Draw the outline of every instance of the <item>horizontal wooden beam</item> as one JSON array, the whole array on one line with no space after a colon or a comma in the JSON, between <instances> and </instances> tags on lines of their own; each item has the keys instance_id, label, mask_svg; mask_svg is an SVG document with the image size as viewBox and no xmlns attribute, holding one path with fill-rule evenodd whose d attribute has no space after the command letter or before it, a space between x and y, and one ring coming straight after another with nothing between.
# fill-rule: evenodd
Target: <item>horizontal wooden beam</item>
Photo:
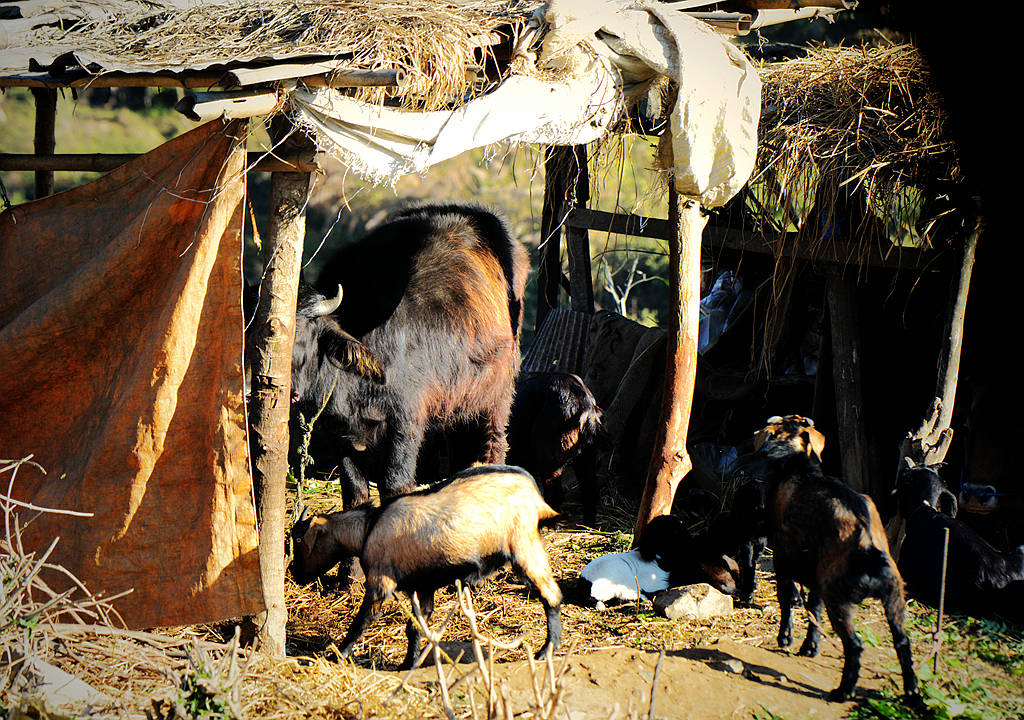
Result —
<instances>
[{"instance_id":1,"label":"horizontal wooden beam","mask_svg":"<svg viewBox=\"0 0 1024 720\"><path fill-rule=\"evenodd\" d=\"M866 256L862 248L853 244L840 242L825 243L813 248L806 237L799 243L797 233L784 233L782 237L782 254L822 263L859 265L865 262L872 267L896 268L917 267L923 264L925 253L913 248L894 248L884 255L875 247ZM575 209L569 213L565 223L572 228L588 229L649 238L668 240L669 227L667 221L633 214L620 214L588 209ZM704 229L704 243L713 247L776 255L780 240L751 232L710 225Z\"/></svg>"},{"instance_id":2,"label":"horizontal wooden beam","mask_svg":"<svg viewBox=\"0 0 1024 720\"><path fill-rule=\"evenodd\" d=\"M23 154L0 154L0 171L69 171L108 172L140 156L140 154L59 154L45 155ZM247 155L247 164L250 171L265 172L317 172L323 170L317 157L275 157L259 151L250 151Z\"/></svg>"},{"instance_id":3,"label":"horizontal wooden beam","mask_svg":"<svg viewBox=\"0 0 1024 720\"><path fill-rule=\"evenodd\" d=\"M113 72L86 76L63 80L57 79L46 72L29 72L0 76L0 87L86 88L139 87L168 87L190 89L210 89L230 86L238 79L235 75L240 74L246 76L257 71L237 70L168 73L133 73ZM405 78L402 70L364 70L350 69L294 77L309 86L334 88L378 86L383 87L400 87Z\"/></svg>"}]
</instances>

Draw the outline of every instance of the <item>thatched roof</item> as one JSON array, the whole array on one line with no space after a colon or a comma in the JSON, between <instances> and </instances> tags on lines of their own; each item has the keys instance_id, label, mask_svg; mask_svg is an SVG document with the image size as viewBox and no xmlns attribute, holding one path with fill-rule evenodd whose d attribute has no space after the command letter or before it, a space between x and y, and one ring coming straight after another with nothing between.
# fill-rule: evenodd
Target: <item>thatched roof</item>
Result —
<instances>
[{"instance_id":1,"label":"thatched roof","mask_svg":"<svg viewBox=\"0 0 1024 720\"><path fill-rule=\"evenodd\" d=\"M813 50L800 59L762 65L763 101L757 170L751 180L749 207L763 202L767 211L759 213L761 222L776 231L799 229L809 242L854 241L868 253L875 244L927 247L937 238L941 219L952 209L948 194L961 175L953 143L948 133L940 99L924 61L912 45L897 45L886 48L824 48Z\"/></svg>"},{"instance_id":2,"label":"thatched roof","mask_svg":"<svg viewBox=\"0 0 1024 720\"><path fill-rule=\"evenodd\" d=\"M90 73L171 73L262 65L283 61L306 62L322 59L342 60L352 69L405 71L405 93L422 109L434 109L472 90L466 68L480 65L481 51L494 42L493 31L507 27L511 33L542 3L537 0L446 0L377 0L216 0L203 2L122 0L104 4L102 12L89 0L70 0L58 4L53 13L0 23L0 73L25 72L30 64L44 76L56 59L60 70L87 68ZM382 88L362 89L360 99L381 101Z\"/></svg>"}]
</instances>

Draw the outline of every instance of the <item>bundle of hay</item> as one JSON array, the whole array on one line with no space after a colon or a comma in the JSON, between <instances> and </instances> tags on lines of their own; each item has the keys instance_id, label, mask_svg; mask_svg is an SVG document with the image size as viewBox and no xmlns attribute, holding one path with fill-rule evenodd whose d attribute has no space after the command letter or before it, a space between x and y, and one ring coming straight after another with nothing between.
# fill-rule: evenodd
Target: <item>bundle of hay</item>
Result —
<instances>
[{"instance_id":1,"label":"bundle of hay","mask_svg":"<svg viewBox=\"0 0 1024 720\"><path fill-rule=\"evenodd\" d=\"M750 185L754 205L763 205L760 219L778 230L797 230L812 244L834 240L859 243L868 253L872 242L927 246L934 237L928 233L932 221L949 210L941 198L960 175L952 141L946 131L940 98L921 55L909 44L884 48L824 48L812 50L800 59L760 66L764 89L757 169Z\"/></svg>"}]
</instances>

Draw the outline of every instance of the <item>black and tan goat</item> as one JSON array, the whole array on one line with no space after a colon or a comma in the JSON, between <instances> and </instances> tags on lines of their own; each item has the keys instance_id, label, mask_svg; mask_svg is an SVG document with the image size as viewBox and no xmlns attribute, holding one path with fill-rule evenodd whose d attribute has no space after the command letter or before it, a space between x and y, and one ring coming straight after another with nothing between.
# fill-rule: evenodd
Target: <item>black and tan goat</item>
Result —
<instances>
[{"instance_id":1,"label":"black and tan goat","mask_svg":"<svg viewBox=\"0 0 1024 720\"><path fill-rule=\"evenodd\" d=\"M935 607L939 604L944 532L947 527L950 531L947 562L945 610L976 615L998 614L1016 622L1024 621L1024 546L1005 552L999 551L969 526L957 519L957 499L945 486L934 467L914 464L901 469L897 484L899 511L906 521L905 537L899 553L899 566L911 595L922 602Z\"/></svg>"},{"instance_id":2,"label":"black and tan goat","mask_svg":"<svg viewBox=\"0 0 1024 720\"><path fill-rule=\"evenodd\" d=\"M365 576L365 598L339 649L342 656L347 656L370 622L380 616L382 604L397 590L416 597L427 619L432 614L435 591L459 580L475 586L509 563L538 589L547 617L547 639L537 656L558 648L561 636L560 608L562 595L552 573L538 529L539 523L557 515L544 501L533 478L520 468L509 466L479 466L465 470L443 485L386 500L378 507L367 504L342 512L302 519L291 528L294 550L292 573L297 583L308 584L346 557L359 556ZM410 645L402 667L410 667L416 658L420 637L418 626L410 620L406 630Z\"/></svg>"},{"instance_id":3,"label":"black and tan goat","mask_svg":"<svg viewBox=\"0 0 1024 720\"><path fill-rule=\"evenodd\" d=\"M870 597L881 599L902 671L905 695L916 696L918 683L913 669L910 642L904 630L905 598L902 578L891 556L882 522L872 499L821 473L820 456L825 440L810 420L797 415L769 418L767 426L754 435L754 449L765 461L765 480L767 484L766 522L769 544L773 550L781 618L778 640L781 647L792 644L791 612L798 582L810 591L806 605L810 618L808 630L799 654L810 656L817 655L820 611L823 603L836 633L841 637L844 653L844 663L840 685L829 693L829 700L842 701L851 697L859 675L862 644L853 625L855 605Z\"/></svg>"}]
</instances>

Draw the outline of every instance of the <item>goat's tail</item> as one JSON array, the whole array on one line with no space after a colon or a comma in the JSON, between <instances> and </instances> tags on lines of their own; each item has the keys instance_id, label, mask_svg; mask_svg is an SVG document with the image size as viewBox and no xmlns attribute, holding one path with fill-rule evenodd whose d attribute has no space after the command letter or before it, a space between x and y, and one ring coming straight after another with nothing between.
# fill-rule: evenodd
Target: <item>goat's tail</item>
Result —
<instances>
[{"instance_id":1,"label":"goat's tail","mask_svg":"<svg viewBox=\"0 0 1024 720\"><path fill-rule=\"evenodd\" d=\"M869 591L868 595L872 597L883 597L890 592L894 584L902 589L902 579L889 554L882 549L874 546L860 549L852 555L850 562L850 569Z\"/></svg>"}]
</instances>

